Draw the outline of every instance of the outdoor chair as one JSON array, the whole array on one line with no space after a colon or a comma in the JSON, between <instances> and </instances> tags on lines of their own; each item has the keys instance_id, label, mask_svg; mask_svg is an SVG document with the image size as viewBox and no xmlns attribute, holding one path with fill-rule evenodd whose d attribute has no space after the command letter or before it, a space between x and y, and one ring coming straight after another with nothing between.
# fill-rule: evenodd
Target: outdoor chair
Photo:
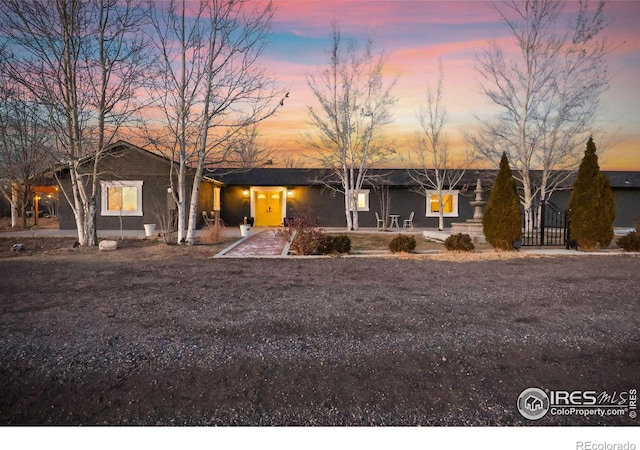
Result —
<instances>
[{"instance_id":1,"label":"outdoor chair","mask_svg":"<svg viewBox=\"0 0 640 450\"><path fill-rule=\"evenodd\" d=\"M209 218L207 213L206 211L202 211L203 218L206 226L214 225L215 223L215 219L213 218Z\"/></svg>"},{"instance_id":2,"label":"outdoor chair","mask_svg":"<svg viewBox=\"0 0 640 450\"><path fill-rule=\"evenodd\" d=\"M403 227L406 228L413 228L413 224L414 212L412 211L408 219L405 219L403 222Z\"/></svg>"},{"instance_id":3,"label":"outdoor chair","mask_svg":"<svg viewBox=\"0 0 640 450\"><path fill-rule=\"evenodd\" d=\"M383 229L385 228L385 224L383 219L381 219L376 210L375 214L377 223L376 226L379 230L381 228Z\"/></svg>"}]
</instances>

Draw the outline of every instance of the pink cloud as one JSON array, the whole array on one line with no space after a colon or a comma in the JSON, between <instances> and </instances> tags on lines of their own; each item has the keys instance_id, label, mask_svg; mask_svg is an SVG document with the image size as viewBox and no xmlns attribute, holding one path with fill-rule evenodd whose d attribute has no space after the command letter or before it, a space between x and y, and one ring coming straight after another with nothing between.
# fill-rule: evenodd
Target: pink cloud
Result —
<instances>
[{"instance_id":1,"label":"pink cloud","mask_svg":"<svg viewBox=\"0 0 640 450\"><path fill-rule=\"evenodd\" d=\"M345 31L354 32L368 31L379 27L392 26L400 26L408 24L445 24L478 23L496 20L495 12L483 2L471 1L408 1L404 0L376 1L343 0L327 1L309 1L279 0L277 4L275 19L276 24L296 24L295 28L302 35L315 35L320 30L325 33L330 23L335 20L343 26Z\"/></svg>"}]
</instances>

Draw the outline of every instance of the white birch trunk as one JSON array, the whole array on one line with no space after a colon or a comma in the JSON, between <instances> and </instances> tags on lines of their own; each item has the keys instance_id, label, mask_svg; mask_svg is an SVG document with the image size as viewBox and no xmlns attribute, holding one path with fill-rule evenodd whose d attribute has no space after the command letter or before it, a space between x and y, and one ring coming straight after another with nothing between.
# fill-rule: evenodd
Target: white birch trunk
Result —
<instances>
[{"instance_id":1,"label":"white birch trunk","mask_svg":"<svg viewBox=\"0 0 640 450\"><path fill-rule=\"evenodd\" d=\"M87 242L87 246L93 246L98 245L97 233L96 222L96 203L95 196L92 196L88 204L87 209L87 214L85 218L86 226L85 230Z\"/></svg>"},{"instance_id":2,"label":"white birch trunk","mask_svg":"<svg viewBox=\"0 0 640 450\"><path fill-rule=\"evenodd\" d=\"M82 247L87 245L87 240L84 225L84 212L83 203L81 199L80 189L78 177L74 167L70 167L71 174L72 190L74 205L71 205L77 229L78 241Z\"/></svg>"},{"instance_id":3,"label":"white birch trunk","mask_svg":"<svg viewBox=\"0 0 640 450\"><path fill-rule=\"evenodd\" d=\"M10 204L11 212L11 227L13 228L17 226L17 201L18 201L15 187L12 184L11 191L11 200Z\"/></svg>"},{"instance_id":4,"label":"white birch trunk","mask_svg":"<svg viewBox=\"0 0 640 450\"><path fill-rule=\"evenodd\" d=\"M353 230L352 226L353 222L352 223L351 208L351 201L350 197L351 195L348 189L346 189L345 192L345 213L347 228L349 230Z\"/></svg>"},{"instance_id":5,"label":"white birch trunk","mask_svg":"<svg viewBox=\"0 0 640 450\"><path fill-rule=\"evenodd\" d=\"M195 175L194 178L191 194L191 198L189 212L189 220L186 238L186 243L189 245L195 245L195 232L197 224L198 212L198 207L199 193L203 176L202 164L199 163L199 166Z\"/></svg>"},{"instance_id":6,"label":"white birch trunk","mask_svg":"<svg viewBox=\"0 0 640 450\"><path fill-rule=\"evenodd\" d=\"M178 175L178 191L176 204L177 206L178 221L177 240L178 244L184 243L186 235L185 231L186 217L186 182L185 178L186 172L184 161L181 160Z\"/></svg>"},{"instance_id":7,"label":"white birch trunk","mask_svg":"<svg viewBox=\"0 0 640 450\"><path fill-rule=\"evenodd\" d=\"M352 223L353 230L358 230L359 224L359 216L358 211L357 198L356 201L354 203L354 207Z\"/></svg>"}]
</instances>

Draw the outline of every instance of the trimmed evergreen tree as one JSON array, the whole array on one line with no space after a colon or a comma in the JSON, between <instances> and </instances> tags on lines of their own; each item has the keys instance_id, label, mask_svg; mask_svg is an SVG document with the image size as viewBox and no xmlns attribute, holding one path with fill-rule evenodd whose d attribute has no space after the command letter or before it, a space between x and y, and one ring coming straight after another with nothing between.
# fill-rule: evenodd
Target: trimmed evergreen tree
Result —
<instances>
[{"instance_id":1,"label":"trimmed evergreen tree","mask_svg":"<svg viewBox=\"0 0 640 450\"><path fill-rule=\"evenodd\" d=\"M608 179L600 171L595 144L591 136L587 144L585 154L582 160L576 180L574 184L569 206L570 233L572 239L576 241L579 250L588 251L601 247L609 247L614 235L613 226L615 215L615 199Z\"/></svg>"},{"instance_id":2,"label":"trimmed evergreen tree","mask_svg":"<svg viewBox=\"0 0 640 450\"><path fill-rule=\"evenodd\" d=\"M522 233L522 223L520 209L520 203L515 179L513 178L506 153L503 153L498 174L493 188L491 192L483 218L483 228L486 239L493 247L499 250L514 250L513 243L521 239Z\"/></svg>"}]
</instances>

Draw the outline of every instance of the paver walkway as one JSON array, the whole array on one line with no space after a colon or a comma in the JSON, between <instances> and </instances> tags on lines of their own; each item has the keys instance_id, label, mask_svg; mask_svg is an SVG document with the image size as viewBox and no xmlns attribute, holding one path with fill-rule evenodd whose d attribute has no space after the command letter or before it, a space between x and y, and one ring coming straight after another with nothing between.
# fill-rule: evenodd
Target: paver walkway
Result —
<instances>
[{"instance_id":1,"label":"paver walkway","mask_svg":"<svg viewBox=\"0 0 640 450\"><path fill-rule=\"evenodd\" d=\"M223 251L220 256L229 257L251 257L274 256L281 256L285 247L285 241L278 235L276 230L264 230L251 235L247 238L226 251ZM250 232L255 233L253 229Z\"/></svg>"}]
</instances>

